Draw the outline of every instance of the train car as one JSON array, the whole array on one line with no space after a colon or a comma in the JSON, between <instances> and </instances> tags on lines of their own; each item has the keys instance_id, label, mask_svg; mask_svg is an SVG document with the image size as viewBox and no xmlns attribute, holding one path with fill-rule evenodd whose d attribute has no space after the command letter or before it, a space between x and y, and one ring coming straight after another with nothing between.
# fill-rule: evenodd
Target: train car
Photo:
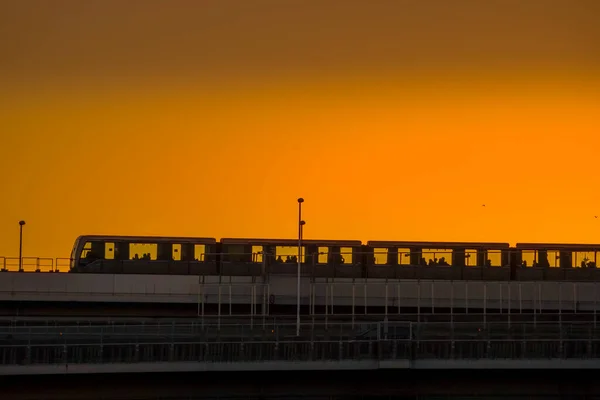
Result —
<instances>
[{"instance_id":1,"label":"train car","mask_svg":"<svg viewBox=\"0 0 600 400\"><path fill-rule=\"evenodd\" d=\"M508 243L438 242L380 241L368 241L366 248L368 254L366 258L366 269L367 277L395 279L428 279L451 280L483 280L506 281L511 279L510 247Z\"/></svg>"},{"instance_id":2,"label":"train car","mask_svg":"<svg viewBox=\"0 0 600 400\"><path fill-rule=\"evenodd\" d=\"M221 250L221 274L226 275L246 275L293 274L297 273L298 258L300 258L301 272L302 276L323 277L337 277L360 278L363 274L361 255L362 242L358 240L301 240L301 254L298 254L298 239L262 239L240 238L224 238L220 240Z\"/></svg>"},{"instance_id":3,"label":"train car","mask_svg":"<svg viewBox=\"0 0 600 400\"><path fill-rule=\"evenodd\" d=\"M554 281L600 281L600 272L597 268L597 264L600 259L600 244L550 244L528 243L518 243L515 247L517 256L516 263L518 267L516 271L516 280L523 281L539 281L543 280Z\"/></svg>"},{"instance_id":4,"label":"train car","mask_svg":"<svg viewBox=\"0 0 600 400\"><path fill-rule=\"evenodd\" d=\"M112 236L86 235L77 238L72 249L70 272L81 273L143 274L206 275L218 275L216 251L217 242L215 238L200 237L196 238L176 237L126 236Z\"/></svg>"},{"instance_id":5,"label":"train car","mask_svg":"<svg viewBox=\"0 0 600 400\"><path fill-rule=\"evenodd\" d=\"M302 252L298 255L298 239L223 238L219 242L214 238L86 235L77 238L72 251L70 272L85 273L245 276L296 275L299 257L302 275L318 278L434 279L439 280L540 281L600 281L600 273L596 268L600 252L600 244L557 244L519 243L513 248L507 243L383 241L370 241L364 246L360 240L302 240Z\"/></svg>"}]
</instances>

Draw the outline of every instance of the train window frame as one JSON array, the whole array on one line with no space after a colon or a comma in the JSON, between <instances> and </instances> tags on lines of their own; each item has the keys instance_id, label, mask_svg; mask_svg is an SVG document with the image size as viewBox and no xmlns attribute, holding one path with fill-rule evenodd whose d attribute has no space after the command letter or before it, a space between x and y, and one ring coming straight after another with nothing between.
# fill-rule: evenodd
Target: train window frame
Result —
<instances>
[{"instance_id":1,"label":"train window frame","mask_svg":"<svg viewBox=\"0 0 600 400\"><path fill-rule=\"evenodd\" d=\"M193 257L195 262L204 262L206 257L207 245L202 243L194 243L193 246L193 253L194 251Z\"/></svg>"},{"instance_id":2,"label":"train window frame","mask_svg":"<svg viewBox=\"0 0 600 400\"><path fill-rule=\"evenodd\" d=\"M301 252L300 250L301 255L297 253L299 253L297 245L275 245L275 261L281 256L283 263L286 263L286 257L296 257L296 260L300 259L300 263L305 263L307 249L305 245L301 246ZM292 262L297 263L297 260Z\"/></svg>"},{"instance_id":3,"label":"train window frame","mask_svg":"<svg viewBox=\"0 0 600 400\"><path fill-rule=\"evenodd\" d=\"M494 268L499 268L503 267L503 263L502 250L500 249L486 249L485 254L485 266L488 266ZM492 259L491 256L495 256ZM497 264L495 261L497 258Z\"/></svg>"},{"instance_id":4,"label":"train window frame","mask_svg":"<svg viewBox=\"0 0 600 400\"><path fill-rule=\"evenodd\" d=\"M129 259L126 261L158 261L158 252L159 244L150 242L128 242L129 254ZM148 259L143 259L143 254L148 254L150 258ZM139 252L135 252L137 246L139 246ZM137 253L138 259L134 258Z\"/></svg>"},{"instance_id":5,"label":"train window frame","mask_svg":"<svg viewBox=\"0 0 600 400\"><path fill-rule=\"evenodd\" d=\"M412 253L410 248L399 248L397 249L398 257L397 264L398 266L407 267L412 265L411 263L411 259Z\"/></svg>"},{"instance_id":6,"label":"train window frame","mask_svg":"<svg viewBox=\"0 0 600 400\"><path fill-rule=\"evenodd\" d=\"M388 265L388 259L389 249L384 247L376 247L378 248L373 248L373 265L377 266L384 265ZM384 261L381 263L379 262L380 259Z\"/></svg>"},{"instance_id":7,"label":"train window frame","mask_svg":"<svg viewBox=\"0 0 600 400\"><path fill-rule=\"evenodd\" d=\"M439 248L421 248L421 258L425 258L422 255L427 254L432 256L432 258L426 260L427 266L440 267L449 267L453 265L453 261L454 255L452 249L446 249L437 247ZM437 259L439 263L440 259L444 258L448 265L441 265L437 264L431 265L428 263Z\"/></svg>"}]
</instances>

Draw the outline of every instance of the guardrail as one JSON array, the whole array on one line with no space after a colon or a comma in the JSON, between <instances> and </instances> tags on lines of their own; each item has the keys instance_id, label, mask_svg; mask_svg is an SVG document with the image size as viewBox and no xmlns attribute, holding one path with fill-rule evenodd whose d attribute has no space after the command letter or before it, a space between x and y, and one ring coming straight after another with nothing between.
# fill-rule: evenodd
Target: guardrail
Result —
<instances>
[{"instance_id":1,"label":"guardrail","mask_svg":"<svg viewBox=\"0 0 600 400\"><path fill-rule=\"evenodd\" d=\"M28 272L59 272L57 263L58 259L46 257L22 257L20 264L19 261L19 257L0 257L0 271L5 272L11 271Z\"/></svg>"},{"instance_id":2,"label":"guardrail","mask_svg":"<svg viewBox=\"0 0 600 400\"><path fill-rule=\"evenodd\" d=\"M18 345L46 344L117 343L126 340L169 342L197 342L217 342L221 341L236 342L303 340L317 341L338 340L415 340L419 341L436 340L531 340L535 339L562 340L600 340L600 330L587 323L522 323L509 326L501 323L421 323L399 322L379 322L354 325L347 323L322 324L324 323L300 324L300 336L296 336L296 324L281 324L266 326L259 326L239 323L235 324L151 324L99 326L18 326L0 327L0 343Z\"/></svg>"},{"instance_id":3,"label":"guardrail","mask_svg":"<svg viewBox=\"0 0 600 400\"><path fill-rule=\"evenodd\" d=\"M239 363L278 361L309 361L412 360L547 360L555 359L600 360L600 340L562 340L546 339L524 340L366 340L300 341L224 342L143 342L135 341L116 343L52 344L30 345L0 345L0 365L71 364L159 363L172 362Z\"/></svg>"},{"instance_id":4,"label":"guardrail","mask_svg":"<svg viewBox=\"0 0 600 400\"><path fill-rule=\"evenodd\" d=\"M500 257L500 250L492 251L494 256L488 259L467 256L461 261L454 263L450 252L418 252L419 256L425 256L431 263L414 262L407 252L399 253L401 260L388 259L383 253L357 252L332 253L331 257L319 258L327 253L314 253L301 257L301 269L303 275L320 276L355 277L421 279L432 279L439 271L443 272L438 279L459 279L480 280L491 271L488 279L510 280L511 274L519 275L524 273L524 277L547 280L569 281L573 278L580 278L586 281L600 279L600 274L595 261L586 258L578 259L576 255L569 266L561 266L557 263L536 263L533 256L527 266L519 263L511 265L511 255L519 256L529 254L527 250L503 250L507 257ZM259 275L270 272L281 273L289 273L297 270L297 261L291 259L286 261L276 259L274 254L259 252L250 253L200 253L195 260L186 261L174 259L152 259L134 258L121 260L109 259L74 259L63 257L24 257L19 270L19 257L10 257L0 256L1 271L41 272L56 272L69 270L73 260L84 265L84 270L95 265L98 271L128 273L127 269L133 265L140 266L147 266L146 270L151 271L161 263L172 263L181 267L187 265L188 273L190 265L199 266L212 264L219 256L221 268L245 271L242 276L252 271L251 275ZM323 272L327 267L334 268L328 272ZM433 262L439 258L441 263ZM363 268L368 270L364 276ZM177 268L167 274L181 269ZM580 263L585 260L584 266Z\"/></svg>"},{"instance_id":5,"label":"guardrail","mask_svg":"<svg viewBox=\"0 0 600 400\"><path fill-rule=\"evenodd\" d=\"M367 323L376 323L381 321L396 322L431 323L453 323L502 324L510 327L515 324L528 323L535 325L539 323L586 323L595 328L598 324L596 313L497 313L493 314L471 313L405 313L401 314L370 314L362 316L351 321L350 316L345 314L315 315L301 315L302 324L321 324L335 326L336 323L344 323L356 326ZM225 316L211 315L178 318L130 317L107 316L103 317L56 317L46 318L21 316L11 317L0 317L0 330L15 327L58 327L62 326L82 328L93 326L146 326L155 325L170 326L174 324L194 324L200 326L210 325L243 324L250 326L261 326L265 327L295 323L296 315L249 316L248 314L223 315Z\"/></svg>"}]
</instances>

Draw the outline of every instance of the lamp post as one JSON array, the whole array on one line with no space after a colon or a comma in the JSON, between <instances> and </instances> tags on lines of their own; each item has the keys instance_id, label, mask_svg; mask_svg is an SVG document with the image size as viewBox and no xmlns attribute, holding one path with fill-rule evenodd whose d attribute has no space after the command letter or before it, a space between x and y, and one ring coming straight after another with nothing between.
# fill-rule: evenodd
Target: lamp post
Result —
<instances>
[{"instance_id":1,"label":"lamp post","mask_svg":"<svg viewBox=\"0 0 600 400\"><path fill-rule=\"evenodd\" d=\"M303 226L305 225L305 221L302 220L302 204L304 201L304 199L299 197L298 202L299 209L298 230L298 253L297 276L297 327L296 332L297 336L300 336L300 301L301 279L301 267L302 245L302 238Z\"/></svg>"},{"instance_id":2,"label":"lamp post","mask_svg":"<svg viewBox=\"0 0 600 400\"><path fill-rule=\"evenodd\" d=\"M23 239L22 241L23 235L23 226L25 225L25 221L24 220L20 220L22 221L19 221L20 230L19 247L19 273L22 269L22 245Z\"/></svg>"}]
</instances>

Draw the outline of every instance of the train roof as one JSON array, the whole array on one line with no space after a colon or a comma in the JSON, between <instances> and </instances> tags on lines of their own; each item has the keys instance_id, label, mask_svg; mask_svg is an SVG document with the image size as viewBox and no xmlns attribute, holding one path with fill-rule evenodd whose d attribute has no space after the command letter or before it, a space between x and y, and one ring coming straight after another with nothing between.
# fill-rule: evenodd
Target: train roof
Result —
<instances>
[{"instance_id":1,"label":"train roof","mask_svg":"<svg viewBox=\"0 0 600 400\"><path fill-rule=\"evenodd\" d=\"M223 244L236 244L259 245L270 245L293 246L298 246L298 239L269 239L247 238L223 238L219 241ZM302 245L324 245L322 246L330 245L352 247L357 246L361 246L362 242L359 240L328 240L302 239Z\"/></svg>"},{"instance_id":2,"label":"train roof","mask_svg":"<svg viewBox=\"0 0 600 400\"><path fill-rule=\"evenodd\" d=\"M217 242L215 238L201 237L180 237L158 236L127 236L113 235L115 236L107 235L82 235L77 238L77 240L93 240L104 241L127 242L137 242L142 243L146 242L155 243L167 243L171 242L176 243L184 243L207 244L214 244Z\"/></svg>"},{"instance_id":3,"label":"train roof","mask_svg":"<svg viewBox=\"0 0 600 400\"><path fill-rule=\"evenodd\" d=\"M510 243L484 242L439 242L417 241L368 241L367 245L371 247L392 248L409 248L413 247L420 248L429 248L434 249L438 248L443 249L464 248L467 249L506 249L510 248Z\"/></svg>"},{"instance_id":4,"label":"train roof","mask_svg":"<svg viewBox=\"0 0 600 400\"><path fill-rule=\"evenodd\" d=\"M556 250L587 251L591 251L593 250L600 251L600 244L584 244L552 243L517 243L516 246L517 249L526 250Z\"/></svg>"}]
</instances>

